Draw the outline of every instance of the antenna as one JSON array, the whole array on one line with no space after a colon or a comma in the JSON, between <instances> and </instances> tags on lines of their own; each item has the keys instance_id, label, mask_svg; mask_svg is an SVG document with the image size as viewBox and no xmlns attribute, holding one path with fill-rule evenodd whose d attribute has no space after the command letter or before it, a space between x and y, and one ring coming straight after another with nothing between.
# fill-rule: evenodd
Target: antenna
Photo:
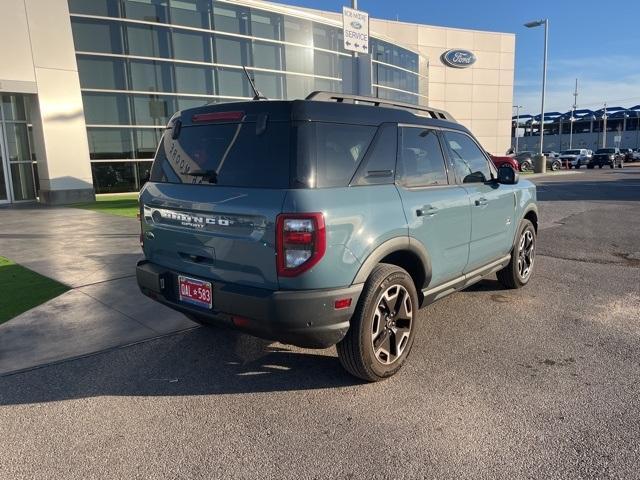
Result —
<instances>
[{"instance_id":1,"label":"antenna","mask_svg":"<svg viewBox=\"0 0 640 480\"><path fill-rule=\"evenodd\" d=\"M243 64L243 67L242 67L251 87L254 93L253 101L262 100L268 100L266 96L262 95L261 93L256 87L253 80L249 74L245 66Z\"/></svg>"}]
</instances>

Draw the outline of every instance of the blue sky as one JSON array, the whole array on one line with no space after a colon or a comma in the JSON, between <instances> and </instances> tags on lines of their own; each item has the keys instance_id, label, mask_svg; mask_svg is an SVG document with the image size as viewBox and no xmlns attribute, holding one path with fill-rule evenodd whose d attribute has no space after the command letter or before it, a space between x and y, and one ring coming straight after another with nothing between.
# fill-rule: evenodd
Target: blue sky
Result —
<instances>
[{"instance_id":1,"label":"blue sky","mask_svg":"<svg viewBox=\"0 0 640 480\"><path fill-rule=\"evenodd\" d=\"M605 101L611 106L631 107L640 103L640 0L458 0L358 0L358 7L376 18L396 19L434 25L516 33L516 61L514 103L523 105L525 112L539 113L542 69L543 28L529 29L522 26L525 22L547 17L550 22L546 110L568 111L572 103L575 78L579 80L578 105L583 108L600 109ZM283 3L312 8L340 11L343 5L350 5L350 1L328 0L279 0Z\"/></svg>"}]
</instances>

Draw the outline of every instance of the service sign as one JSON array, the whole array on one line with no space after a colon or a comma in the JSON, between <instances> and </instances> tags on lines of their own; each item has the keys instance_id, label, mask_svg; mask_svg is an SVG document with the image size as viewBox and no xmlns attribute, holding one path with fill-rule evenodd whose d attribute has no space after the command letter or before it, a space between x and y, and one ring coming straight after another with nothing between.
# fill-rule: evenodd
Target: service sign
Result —
<instances>
[{"instance_id":1,"label":"service sign","mask_svg":"<svg viewBox=\"0 0 640 480\"><path fill-rule=\"evenodd\" d=\"M343 6L343 20L344 42L344 50L362 53L369 53L369 17L368 13Z\"/></svg>"}]
</instances>

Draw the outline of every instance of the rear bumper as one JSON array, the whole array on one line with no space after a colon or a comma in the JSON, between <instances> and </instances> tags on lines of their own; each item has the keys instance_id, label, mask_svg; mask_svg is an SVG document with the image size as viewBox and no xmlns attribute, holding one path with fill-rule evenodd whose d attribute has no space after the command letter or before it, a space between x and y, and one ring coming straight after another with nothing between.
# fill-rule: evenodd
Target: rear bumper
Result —
<instances>
[{"instance_id":1,"label":"rear bumper","mask_svg":"<svg viewBox=\"0 0 640 480\"><path fill-rule=\"evenodd\" d=\"M339 342L345 335L363 287L361 284L339 289L288 291L275 291L215 281L211 281L213 288L213 309L209 310L180 303L178 299L177 272L144 260L137 263L136 271L137 281L142 293L180 312L205 320L230 326L257 336L307 348L326 348ZM335 309L334 304L337 299L352 298L351 305L343 309Z\"/></svg>"}]
</instances>

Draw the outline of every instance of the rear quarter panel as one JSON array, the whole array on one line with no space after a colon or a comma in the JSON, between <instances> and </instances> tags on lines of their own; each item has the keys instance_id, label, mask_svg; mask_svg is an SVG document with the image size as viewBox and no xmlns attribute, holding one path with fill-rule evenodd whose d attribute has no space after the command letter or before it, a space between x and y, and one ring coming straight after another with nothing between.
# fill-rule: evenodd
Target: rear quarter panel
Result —
<instances>
[{"instance_id":1,"label":"rear quarter panel","mask_svg":"<svg viewBox=\"0 0 640 480\"><path fill-rule=\"evenodd\" d=\"M309 271L292 278L280 278L280 289L302 289L331 288L351 285L362 263L380 244L394 237L408 236L408 227L398 192L395 185L372 185L340 188L289 190L282 209L283 213L314 212L323 212L325 219L327 238L327 250L321 261Z\"/></svg>"}]
</instances>

